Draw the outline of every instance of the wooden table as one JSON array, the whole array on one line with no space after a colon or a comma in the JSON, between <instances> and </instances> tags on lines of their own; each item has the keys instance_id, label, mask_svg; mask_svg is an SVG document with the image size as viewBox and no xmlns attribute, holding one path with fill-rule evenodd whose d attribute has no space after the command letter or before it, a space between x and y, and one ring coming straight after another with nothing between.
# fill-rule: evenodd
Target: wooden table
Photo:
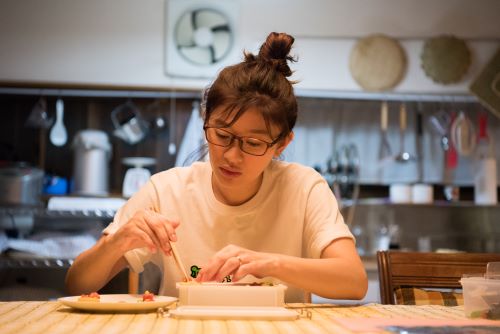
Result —
<instances>
[{"instance_id":1,"label":"wooden table","mask_svg":"<svg viewBox=\"0 0 500 334\"><path fill-rule=\"evenodd\" d=\"M86 313L69 308L55 301L43 302L27 301L29 302L0 302L0 333L4 334L39 333L49 334L62 333L104 333L108 334L115 333L213 333L217 334L230 333L264 333L268 334L279 333L342 333L346 334L368 332L365 322L376 321L404 321L405 323L418 321L447 321L459 326L461 322L493 325L500 333L500 321L486 320L467 320L462 307L426 306L412 306L371 304L360 306L339 306L311 304L288 304L289 308L303 309L310 312L310 318L303 316L299 319L294 321L221 320L189 320L158 316L156 312L128 314L124 313ZM350 324L360 326L360 331L354 330Z\"/></svg>"}]
</instances>

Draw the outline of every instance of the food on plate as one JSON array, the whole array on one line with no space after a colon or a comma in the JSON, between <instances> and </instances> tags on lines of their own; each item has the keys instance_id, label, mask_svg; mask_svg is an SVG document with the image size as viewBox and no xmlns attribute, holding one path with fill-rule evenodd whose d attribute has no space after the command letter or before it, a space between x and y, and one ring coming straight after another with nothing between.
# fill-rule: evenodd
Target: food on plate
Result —
<instances>
[{"instance_id":1,"label":"food on plate","mask_svg":"<svg viewBox=\"0 0 500 334\"><path fill-rule=\"evenodd\" d=\"M100 302L100 295L96 292L92 292L89 294L82 294L78 299L78 301L87 302Z\"/></svg>"},{"instance_id":2,"label":"food on plate","mask_svg":"<svg viewBox=\"0 0 500 334\"><path fill-rule=\"evenodd\" d=\"M142 301L145 302L147 302L154 301L154 293L152 293L147 290L146 290L143 295L142 297Z\"/></svg>"}]
</instances>

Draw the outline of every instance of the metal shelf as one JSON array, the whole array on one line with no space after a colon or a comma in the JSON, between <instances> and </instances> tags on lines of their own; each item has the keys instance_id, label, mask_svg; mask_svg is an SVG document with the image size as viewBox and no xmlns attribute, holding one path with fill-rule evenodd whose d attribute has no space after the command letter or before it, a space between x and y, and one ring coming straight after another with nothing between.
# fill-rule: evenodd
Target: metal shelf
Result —
<instances>
[{"instance_id":1,"label":"metal shelf","mask_svg":"<svg viewBox=\"0 0 500 334\"><path fill-rule=\"evenodd\" d=\"M65 269L70 267L73 263L73 259L66 259L44 258L39 258L34 255L33 257L25 256L21 258L13 257L5 254L0 256L0 269L33 269L31 268L40 269Z\"/></svg>"},{"instance_id":2,"label":"metal shelf","mask_svg":"<svg viewBox=\"0 0 500 334\"><path fill-rule=\"evenodd\" d=\"M149 89L142 88L132 89L89 89L67 88L46 88L14 87L0 87L0 95L25 95L42 96L79 97L128 98L160 98L193 99L199 100L202 98L201 93L201 89L195 89L182 91L168 90L163 91L153 87ZM479 102L477 98L470 94L461 92L369 92L358 90L346 91L348 90L333 90L311 89L295 88L296 97L313 98L322 98L356 100L374 100L397 101L431 102L456 103L474 103Z\"/></svg>"},{"instance_id":3,"label":"metal shelf","mask_svg":"<svg viewBox=\"0 0 500 334\"><path fill-rule=\"evenodd\" d=\"M0 207L0 217L5 216L27 216L31 215L40 218L65 218L72 219L70 218L86 219L84 218L93 219L112 219L117 211L113 210L50 210L45 208L39 207L16 207Z\"/></svg>"}]
</instances>

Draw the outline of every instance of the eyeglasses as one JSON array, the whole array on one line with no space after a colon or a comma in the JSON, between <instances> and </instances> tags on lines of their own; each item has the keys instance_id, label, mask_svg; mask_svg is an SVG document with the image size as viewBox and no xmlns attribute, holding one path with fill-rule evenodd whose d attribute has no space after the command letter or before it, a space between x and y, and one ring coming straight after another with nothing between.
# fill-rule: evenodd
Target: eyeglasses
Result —
<instances>
[{"instance_id":1,"label":"eyeglasses","mask_svg":"<svg viewBox=\"0 0 500 334\"><path fill-rule=\"evenodd\" d=\"M261 156L265 154L269 148L278 142L281 137L280 135L271 143L255 138L244 136L240 137L235 135L230 132L220 128L210 127L204 127L205 135L208 142L215 145L223 147L231 146L235 139L239 141L239 148L244 152L251 155L257 156Z\"/></svg>"}]
</instances>

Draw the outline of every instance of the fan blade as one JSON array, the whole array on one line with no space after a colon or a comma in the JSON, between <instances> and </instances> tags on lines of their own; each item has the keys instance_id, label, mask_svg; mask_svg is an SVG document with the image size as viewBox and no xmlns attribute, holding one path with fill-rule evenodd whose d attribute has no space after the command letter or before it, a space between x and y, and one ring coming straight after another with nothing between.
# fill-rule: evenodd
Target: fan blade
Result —
<instances>
[{"instance_id":1,"label":"fan blade","mask_svg":"<svg viewBox=\"0 0 500 334\"><path fill-rule=\"evenodd\" d=\"M211 62L212 64L217 62L217 60L215 54L215 50L213 46L209 46L209 49L211 57Z\"/></svg>"},{"instance_id":2,"label":"fan blade","mask_svg":"<svg viewBox=\"0 0 500 334\"><path fill-rule=\"evenodd\" d=\"M197 29L198 29L197 22L195 21L197 21L196 17L198 13L198 10L193 10L191 13L191 24L194 31Z\"/></svg>"},{"instance_id":3,"label":"fan blade","mask_svg":"<svg viewBox=\"0 0 500 334\"><path fill-rule=\"evenodd\" d=\"M197 47L196 43L190 43L192 44L187 44L183 45L179 44L177 46L179 49L184 48L186 48Z\"/></svg>"},{"instance_id":4,"label":"fan blade","mask_svg":"<svg viewBox=\"0 0 500 334\"><path fill-rule=\"evenodd\" d=\"M225 24L224 25L220 25L212 27L211 30L213 32L221 32L219 31L229 32L230 30L230 29L229 25Z\"/></svg>"}]
</instances>

